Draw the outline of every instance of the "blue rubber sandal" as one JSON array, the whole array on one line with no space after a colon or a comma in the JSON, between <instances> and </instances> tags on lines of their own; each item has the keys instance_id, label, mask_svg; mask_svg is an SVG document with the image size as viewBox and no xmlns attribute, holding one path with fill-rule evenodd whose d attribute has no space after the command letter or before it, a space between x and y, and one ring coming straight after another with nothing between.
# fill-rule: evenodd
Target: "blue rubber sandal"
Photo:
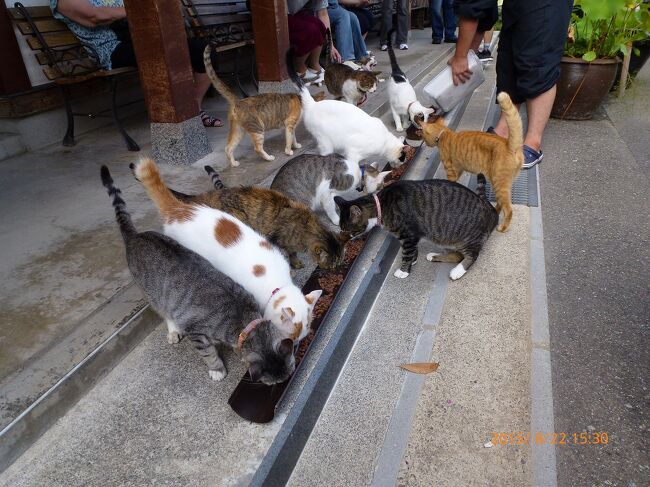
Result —
<instances>
[{"instance_id":1,"label":"blue rubber sandal","mask_svg":"<svg viewBox=\"0 0 650 487\"><path fill-rule=\"evenodd\" d=\"M496 135L496 133L493 126L491 126L487 128L486 131L488 133Z\"/></svg>"},{"instance_id":2,"label":"blue rubber sandal","mask_svg":"<svg viewBox=\"0 0 650 487\"><path fill-rule=\"evenodd\" d=\"M540 151L536 151L530 147L524 144L523 149L525 159L523 165L523 169L528 169L533 167L537 164L541 162L543 158L543 154L541 150Z\"/></svg>"}]
</instances>

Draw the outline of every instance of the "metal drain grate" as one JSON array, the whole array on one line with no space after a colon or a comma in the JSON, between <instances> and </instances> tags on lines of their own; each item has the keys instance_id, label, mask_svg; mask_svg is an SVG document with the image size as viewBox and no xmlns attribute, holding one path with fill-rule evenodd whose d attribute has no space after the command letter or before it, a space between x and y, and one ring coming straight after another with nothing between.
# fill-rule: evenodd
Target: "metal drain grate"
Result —
<instances>
[{"instance_id":1,"label":"metal drain grate","mask_svg":"<svg viewBox=\"0 0 650 487\"><path fill-rule=\"evenodd\" d=\"M512 204L523 204L529 206L538 206L537 183L537 165L534 168L526 170L521 170L516 180L514 181L512 189ZM489 181L486 186L486 194L489 200L493 202L496 202L494 191Z\"/></svg>"}]
</instances>

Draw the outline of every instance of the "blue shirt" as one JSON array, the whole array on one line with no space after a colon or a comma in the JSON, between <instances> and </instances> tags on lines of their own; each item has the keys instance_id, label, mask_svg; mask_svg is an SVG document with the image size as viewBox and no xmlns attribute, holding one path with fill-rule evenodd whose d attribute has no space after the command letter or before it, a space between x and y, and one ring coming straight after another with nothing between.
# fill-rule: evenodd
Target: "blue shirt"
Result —
<instances>
[{"instance_id":1,"label":"blue shirt","mask_svg":"<svg viewBox=\"0 0 650 487\"><path fill-rule=\"evenodd\" d=\"M50 0L50 7L53 13L54 18L63 21L84 46L91 46L97 54L98 58L96 60L92 50L89 50L89 54L101 68L108 70L112 69L111 60L111 55L120 42L115 33L110 27L104 25L92 28L83 26L59 13L57 8L58 4L58 0ZM87 0L91 5L99 7L124 7L123 0Z\"/></svg>"}]
</instances>

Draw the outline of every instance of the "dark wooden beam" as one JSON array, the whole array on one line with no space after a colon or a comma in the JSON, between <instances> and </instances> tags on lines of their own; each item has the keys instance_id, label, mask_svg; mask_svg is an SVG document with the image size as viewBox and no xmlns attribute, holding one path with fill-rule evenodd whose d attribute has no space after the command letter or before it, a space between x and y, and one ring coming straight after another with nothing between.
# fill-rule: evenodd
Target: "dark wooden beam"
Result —
<instances>
[{"instance_id":1,"label":"dark wooden beam","mask_svg":"<svg viewBox=\"0 0 650 487\"><path fill-rule=\"evenodd\" d=\"M14 33L12 23L4 3L0 8L0 50L0 91L0 95L7 95L26 91L32 88L17 41Z\"/></svg>"},{"instance_id":2,"label":"dark wooden beam","mask_svg":"<svg viewBox=\"0 0 650 487\"><path fill-rule=\"evenodd\" d=\"M253 30L255 42L256 63L259 81L264 82L279 82L288 79L285 60L285 56L289 46L289 41L286 0L251 0Z\"/></svg>"},{"instance_id":3,"label":"dark wooden beam","mask_svg":"<svg viewBox=\"0 0 650 487\"><path fill-rule=\"evenodd\" d=\"M124 0L131 34L134 45L141 82L150 119L153 123L180 123L198 115L199 108L194 95L195 91L187 41L179 0Z\"/></svg>"}]
</instances>

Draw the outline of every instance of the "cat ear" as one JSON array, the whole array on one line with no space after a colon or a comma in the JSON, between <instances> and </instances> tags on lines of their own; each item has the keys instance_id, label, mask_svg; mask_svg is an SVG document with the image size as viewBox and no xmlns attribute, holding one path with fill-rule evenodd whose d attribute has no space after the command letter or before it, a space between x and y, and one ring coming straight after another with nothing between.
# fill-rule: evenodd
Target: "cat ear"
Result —
<instances>
[{"instance_id":1,"label":"cat ear","mask_svg":"<svg viewBox=\"0 0 650 487\"><path fill-rule=\"evenodd\" d=\"M305 296L305 299L312 309L315 304L322 294L322 290L318 289L313 291Z\"/></svg>"},{"instance_id":2,"label":"cat ear","mask_svg":"<svg viewBox=\"0 0 650 487\"><path fill-rule=\"evenodd\" d=\"M278 347L278 353L281 355L285 356L289 355L293 353L293 342L291 339L287 338L282 340L281 341Z\"/></svg>"},{"instance_id":3,"label":"cat ear","mask_svg":"<svg viewBox=\"0 0 650 487\"><path fill-rule=\"evenodd\" d=\"M262 367L260 363L259 362L255 362L251 364L250 363L248 370L249 375L251 379L251 381L256 382L259 380L262 374Z\"/></svg>"},{"instance_id":4,"label":"cat ear","mask_svg":"<svg viewBox=\"0 0 650 487\"><path fill-rule=\"evenodd\" d=\"M335 204L340 208L342 208L346 207L348 202L343 198L339 196L335 196L334 199Z\"/></svg>"},{"instance_id":5,"label":"cat ear","mask_svg":"<svg viewBox=\"0 0 650 487\"><path fill-rule=\"evenodd\" d=\"M356 205L352 205L350 208L350 214L352 223L356 223L360 221L362 216L362 211L360 207Z\"/></svg>"},{"instance_id":6,"label":"cat ear","mask_svg":"<svg viewBox=\"0 0 650 487\"><path fill-rule=\"evenodd\" d=\"M370 163L370 166L374 168L375 170L379 170L378 163L377 161L372 161L374 162Z\"/></svg>"},{"instance_id":7,"label":"cat ear","mask_svg":"<svg viewBox=\"0 0 650 487\"><path fill-rule=\"evenodd\" d=\"M292 324L293 320L293 318L295 315L294 311L290 308L284 306L281 310L281 319L283 322L287 322Z\"/></svg>"},{"instance_id":8,"label":"cat ear","mask_svg":"<svg viewBox=\"0 0 650 487\"><path fill-rule=\"evenodd\" d=\"M383 182L386 177L390 174L391 174L392 171L382 171L384 172L380 172L378 176L379 180Z\"/></svg>"}]
</instances>

